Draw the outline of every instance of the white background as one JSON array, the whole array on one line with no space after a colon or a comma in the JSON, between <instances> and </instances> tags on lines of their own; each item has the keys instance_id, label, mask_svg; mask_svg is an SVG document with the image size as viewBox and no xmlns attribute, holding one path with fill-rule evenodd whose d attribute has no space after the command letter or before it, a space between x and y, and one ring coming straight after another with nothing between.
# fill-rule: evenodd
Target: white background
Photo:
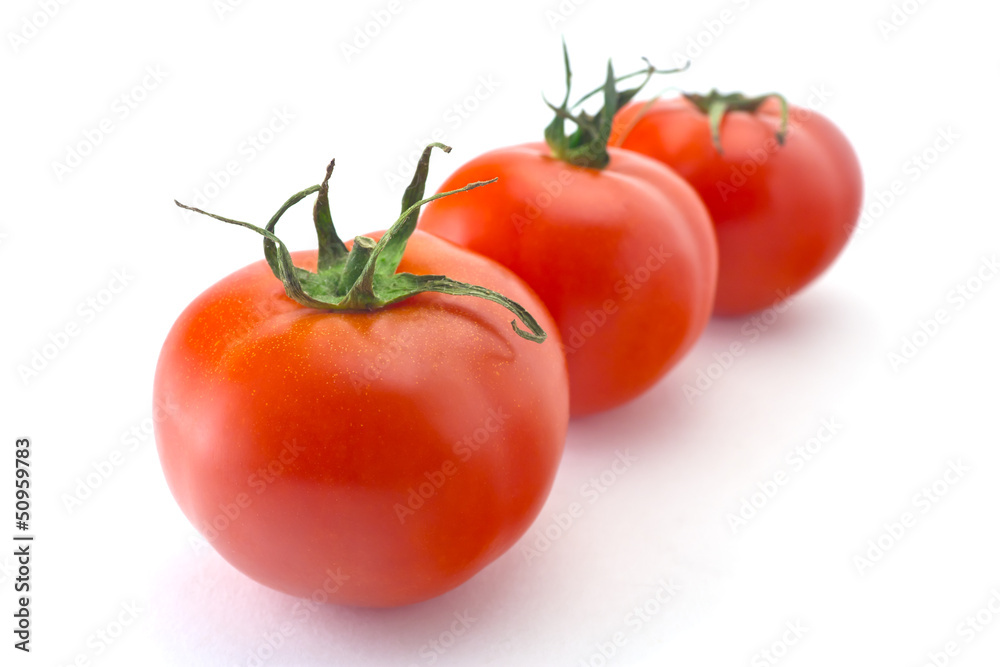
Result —
<instances>
[{"instance_id":1,"label":"white background","mask_svg":"<svg viewBox=\"0 0 1000 667\"><path fill-rule=\"evenodd\" d=\"M220 13L221 2L65 2L46 20L35 0L6 0L0 17L2 105L0 264L6 286L2 367L3 525L12 534L12 441L28 434L34 449L33 653L12 650L12 547L0 550L5 665L248 665L262 651L269 665L600 665L599 646L621 631L623 643L608 665L765 665L761 651L773 645L782 665L921 665L953 639L959 652L947 664L995 666L1000 658L1000 614L970 638L962 624L1000 594L1000 460L996 424L1000 286L986 280L971 301L955 297L1000 249L997 209L997 3L908 1L898 31L879 30L894 10L890 0L658 2L596 0L558 3L409 1L350 59L342 49L388 1L349 3L244 1ZM549 116L540 95L561 99L561 33L570 45L579 94L599 84L609 56L622 72L640 67L642 55L665 67L692 55L692 68L649 89L782 91L800 106L826 91L818 107L851 137L864 166L870 217L835 266L766 329L742 321L714 321L692 354L646 396L616 411L572 423L563 464L547 507L522 543L463 587L419 606L384 611L326 607L295 617L295 599L264 589L191 540L194 533L167 491L149 434L152 375L160 345L182 307L210 284L260 256L260 238L245 230L182 215L171 202L211 194L207 208L260 223L291 193L319 181L328 159L338 159L332 190L334 217L344 236L385 228L396 216L400 191L387 177L439 127L455 152L434 155L430 187L484 149L539 139ZM530 563L522 551L574 501L584 502L584 515ZM739 531L726 518L780 470L790 477ZM610 467L620 449L638 460L591 505L580 485ZM19 369L71 323L80 329L37 375L24 379ZM832 418L838 432L801 470L786 458ZM903 366L889 359L940 309L948 319ZM306 206L288 217L282 235L295 249L314 245ZM68 509L66 499L118 450L120 463L85 500ZM914 499L953 463L969 470L928 507ZM56 166L106 119L110 132L67 174ZM627 614L656 596L661 579L680 588L638 627ZM93 316L80 303L103 297L117 270L129 283ZM714 356L737 340L747 351L723 371ZM705 372L717 377L702 395L687 401L683 389ZM917 521L896 540L882 533L908 511ZM476 619L460 637L448 635L456 613ZM858 564L880 537L886 550L870 568ZM210 184L230 160L240 171L219 189ZM293 630L274 652L265 643L287 621ZM96 633L117 630L118 618L130 624L109 646ZM293 118L268 137L275 110ZM270 140L254 153L245 144L251 135ZM934 147L936 136L950 130L958 139Z\"/></svg>"}]
</instances>

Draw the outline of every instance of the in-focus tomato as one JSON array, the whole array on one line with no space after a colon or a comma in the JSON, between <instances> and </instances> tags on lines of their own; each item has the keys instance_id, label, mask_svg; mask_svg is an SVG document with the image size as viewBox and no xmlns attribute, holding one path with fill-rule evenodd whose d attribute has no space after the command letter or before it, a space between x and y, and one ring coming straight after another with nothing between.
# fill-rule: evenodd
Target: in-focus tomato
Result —
<instances>
[{"instance_id":1,"label":"in-focus tomato","mask_svg":"<svg viewBox=\"0 0 1000 667\"><path fill-rule=\"evenodd\" d=\"M400 269L439 285L443 274L479 287L469 292L423 292L370 311L326 311L297 303L264 261L237 271L206 290L181 315L166 338L155 374L155 401L176 406L156 427L157 446L169 487L188 518L226 560L258 582L287 593L352 605L393 606L424 600L453 589L501 555L526 531L546 500L560 459L568 420L568 389L565 366L553 323L538 299L516 276L494 262L419 231L406 242L416 218L415 210L405 229L393 228L405 248L355 239L366 248L336 261L348 276L354 257L377 264L371 248L381 248L382 258L400 250ZM526 341L499 304L462 296L485 288L506 295L536 315L539 325L556 335L542 344ZM300 282L313 297L324 295L314 279L322 251L290 254L270 236L280 271L294 263ZM389 282L383 271L396 272L391 263L375 273L375 294L390 301L410 282Z\"/></svg>"},{"instance_id":2,"label":"in-focus tomato","mask_svg":"<svg viewBox=\"0 0 1000 667\"><path fill-rule=\"evenodd\" d=\"M783 100L772 95L753 99L715 93L705 96L696 95L627 105L616 115L614 132L619 146L647 155L676 170L698 191L712 215L719 247L719 279L714 312L723 315L739 315L763 309L794 294L820 275L834 260L846 244L860 214L863 186L859 160L847 139L831 121L814 111L791 106L783 115ZM787 134L782 129L787 118Z\"/></svg>"},{"instance_id":3,"label":"in-focus tomato","mask_svg":"<svg viewBox=\"0 0 1000 667\"><path fill-rule=\"evenodd\" d=\"M578 132L566 137L560 114L546 132L547 143L533 143L490 151L463 165L443 183L442 190L452 189L456 184L496 176L499 183L458 198L449 198L425 210L418 227L499 261L525 280L542 299L558 325L569 368L571 414L580 415L606 410L631 400L649 388L683 357L699 336L710 317L716 281L717 251L708 212L695 191L678 175L647 157L606 146L615 110L639 89L617 94L610 69L604 109L597 117L577 115ZM564 101L561 114L568 112Z\"/></svg>"}]
</instances>

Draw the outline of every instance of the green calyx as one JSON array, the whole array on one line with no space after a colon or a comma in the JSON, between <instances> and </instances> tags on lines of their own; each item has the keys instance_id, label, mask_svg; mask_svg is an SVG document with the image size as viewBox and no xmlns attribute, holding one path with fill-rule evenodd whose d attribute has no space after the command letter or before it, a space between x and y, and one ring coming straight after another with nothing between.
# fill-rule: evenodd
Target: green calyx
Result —
<instances>
[{"instance_id":1,"label":"green calyx","mask_svg":"<svg viewBox=\"0 0 1000 667\"><path fill-rule=\"evenodd\" d=\"M495 182L497 179L471 183L462 188L424 198L431 151L436 147L448 153L452 148L434 142L425 148L418 163L415 175L403 194L401 215L377 242L366 236L357 236L350 251L336 233L329 208L328 185L335 163L329 163L323 183L305 189L289 198L263 228L247 223L222 217L175 201L177 206L206 215L221 221L251 229L264 237L264 255L272 273L281 281L288 296L304 306L326 311L370 311L382 308L423 292L435 292L459 296L474 296L495 302L511 311L528 329L521 328L515 319L511 321L512 328L521 338L540 343L546 339L546 334L529 312L519 304L498 293L483 287L459 282L442 275L419 275L396 272L410 237L415 230L420 209L426 203ZM312 213L319 243L316 273L293 265L287 246L273 233L277 222L290 207L313 193L319 193Z\"/></svg>"},{"instance_id":2,"label":"green calyx","mask_svg":"<svg viewBox=\"0 0 1000 667\"><path fill-rule=\"evenodd\" d=\"M545 139L554 157L574 165L598 169L603 169L609 163L608 145L611 135L614 116L640 92L654 74L669 74L686 70L689 64L682 68L669 70L657 70L646 58L647 68L616 78L611 61L608 62L606 79L603 86L587 94L571 107L569 101L572 75L567 48L564 40L563 49L565 70L566 92L562 104L558 107L545 100L546 104L555 112L555 118L545 130ZM574 115L573 110L591 97L603 93L604 105L595 116L582 111ZM638 86L622 91L617 91L617 84L640 75L646 76ZM565 124L567 120L575 124L576 130L567 136Z\"/></svg>"},{"instance_id":3,"label":"green calyx","mask_svg":"<svg viewBox=\"0 0 1000 667\"><path fill-rule=\"evenodd\" d=\"M788 129L789 106L785 97L777 93L771 93L755 97L747 97L741 93L722 94L718 90L714 89L706 95L694 94L687 94L683 96L709 118L713 142L718 152L722 154L720 134L721 122L727 112L734 111L742 111L750 113L755 113L763 103L772 98L777 99L781 106L782 115L780 130L775 134L779 145L783 145Z\"/></svg>"}]
</instances>

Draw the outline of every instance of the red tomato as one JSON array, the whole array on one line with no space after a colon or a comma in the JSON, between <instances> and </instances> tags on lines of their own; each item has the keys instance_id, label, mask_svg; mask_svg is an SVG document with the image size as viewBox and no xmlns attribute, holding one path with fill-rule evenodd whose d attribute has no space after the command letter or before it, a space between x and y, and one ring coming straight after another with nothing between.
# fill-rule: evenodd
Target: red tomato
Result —
<instances>
[{"instance_id":1,"label":"red tomato","mask_svg":"<svg viewBox=\"0 0 1000 667\"><path fill-rule=\"evenodd\" d=\"M569 368L571 413L576 416L615 407L639 395L665 374L695 342L710 317L716 281L717 253L709 214L693 189L672 171L636 153L609 148L610 162L602 169L574 165L555 158L547 144L539 143L494 150L467 163L446 180L441 190L453 189L455 184L498 177L496 185L439 201L422 214L418 227L501 262L526 281L542 299L558 325Z\"/></svg>"},{"instance_id":2,"label":"red tomato","mask_svg":"<svg viewBox=\"0 0 1000 667\"><path fill-rule=\"evenodd\" d=\"M155 376L155 401L178 406L155 427L158 449L169 486L186 515L226 560L255 580L285 593L355 605L394 606L425 600L456 587L501 555L527 530L546 499L560 459L568 417L566 366L556 338L542 345L526 341L513 332L508 313L493 302L426 292L373 312L322 312L293 302L263 261L231 274L198 297L177 320L164 345ZM552 335L555 327L536 296L502 266L419 232L410 239L399 269L419 274L441 274L494 289L522 303ZM316 252L294 253L295 265L315 270Z\"/></svg>"},{"instance_id":3,"label":"red tomato","mask_svg":"<svg viewBox=\"0 0 1000 667\"><path fill-rule=\"evenodd\" d=\"M754 111L730 110L722 117L720 131L721 154L714 143L708 114L685 97L651 103L632 103L617 113L613 134L620 137L617 145L647 155L678 171L697 191L707 205L713 219L719 247L719 279L714 312L724 315L738 315L760 310L794 294L820 275L843 249L857 221L862 203L862 179L859 161L845 136L828 120L816 112L794 107L790 109L790 126L782 146L776 138L782 119L779 101L771 96Z\"/></svg>"}]
</instances>

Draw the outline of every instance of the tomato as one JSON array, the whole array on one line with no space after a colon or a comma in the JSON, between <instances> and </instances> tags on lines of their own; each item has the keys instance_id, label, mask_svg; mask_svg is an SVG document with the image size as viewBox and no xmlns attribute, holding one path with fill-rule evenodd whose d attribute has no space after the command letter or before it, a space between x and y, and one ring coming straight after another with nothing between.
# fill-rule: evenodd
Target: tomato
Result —
<instances>
[{"instance_id":1,"label":"tomato","mask_svg":"<svg viewBox=\"0 0 1000 667\"><path fill-rule=\"evenodd\" d=\"M498 184L444 200L424 212L418 227L496 260L524 279L543 300L558 325L569 368L571 413L580 416L621 405L647 390L684 356L701 333L711 314L717 271L717 250L709 216L697 193L673 171L639 154L607 147L607 133L588 134L584 128L570 138L562 133L559 116L546 132L547 143L532 143L487 152L461 167L444 182L442 190L452 189L456 184L496 176ZM611 71L601 118L614 111L619 100L635 92L616 94ZM597 119L579 116L580 128L597 126Z\"/></svg>"},{"instance_id":2,"label":"tomato","mask_svg":"<svg viewBox=\"0 0 1000 667\"><path fill-rule=\"evenodd\" d=\"M427 291L370 311L323 311L294 301L264 261L231 274L202 293L179 317L165 341L156 371L154 394L157 403L176 406L156 427L157 446L168 485L186 516L228 562L256 581L289 594L354 605L395 606L431 598L458 586L500 556L527 530L546 500L561 456L568 420L568 388L565 365L556 337L540 345L523 339L496 303ZM419 231L409 238L398 268L418 276L443 275L500 292L534 312L541 327L554 332L554 324L535 295L513 274L496 263ZM306 284L306 271L317 270L317 251L288 254Z\"/></svg>"},{"instance_id":3,"label":"tomato","mask_svg":"<svg viewBox=\"0 0 1000 667\"><path fill-rule=\"evenodd\" d=\"M418 227L487 256L516 272L540 296L558 325L569 368L571 414L581 415L608 409L636 397L662 377L691 347L710 318L716 273L716 250L708 215L694 191L677 175L650 160L630 152L610 149L610 164L601 170L571 165L552 157L546 144L529 144L489 152L462 166L442 184L443 190L493 174L499 178L497 185L445 200L425 210Z\"/></svg>"},{"instance_id":4,"label":"tomato","mask_svg":"<svg viewBox=\"0 0 1000 667\"><path fill-rule=\"evenodd\" d=\"M719 280L714 312L723 315L739 315L763 309L801 290L829 266L845 246L861 212L863 185L859 160L847 139L832 122L814 111L793 107L788 110L789 124L787 135L779 142L783 122L782 101L773 96L751 99L714 93L708 96L692 96L626 105L616 116L614 134L620 137L616 145L647 155L676 170L698 191L712 215L719 247ZM718 127L718 145L713 140L713 125L710 115L713 103L725 112Z\"/></svg>"}]
</instances>

